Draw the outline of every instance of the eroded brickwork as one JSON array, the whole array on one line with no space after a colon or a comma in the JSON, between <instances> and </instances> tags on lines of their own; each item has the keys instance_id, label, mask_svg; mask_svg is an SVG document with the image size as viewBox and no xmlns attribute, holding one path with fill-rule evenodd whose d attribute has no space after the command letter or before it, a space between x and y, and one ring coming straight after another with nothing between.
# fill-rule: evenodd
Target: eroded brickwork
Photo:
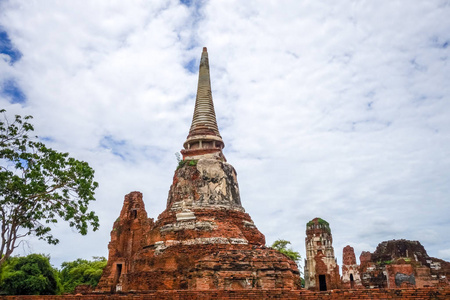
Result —
<instances>
[{"instance_id":1,"label":"eroded brickwork","mask_svg":"<svg viewBox=\"0 0 450 300\"><path fill-rule=\"evenodd\" d=\"M99 285L102 291L114 291L122 289L122 274L127 274L132 267L132 257L145 246L145 238L148 234L149 229L153 226L153 219L148 219L141 192L133 192L125 196L123 207L118 218L114 223L111 233L111 240L108 246L109 254L108 263L103 272Z\"/></svg>"},{"instance_id":2,"label":"eroded brickwork","mask_svg":"<svg viewBox=\"0 0 450 300\"><path fill-rule=\"evenodd\" d=\"M359 265L357 265L356 258L353 247L347 245L343 250L342 273L342 279L341 277L342 284L341 288L353 289L358 288L362 288L361 278L359 272Z\"/></svg>"},{"instance_id":3,"label":"eroded brickwork","mask_svg":"<svg viewBox=\"0 0 450 300\"><path fill-rule=\"evenodd\" d=\"M245 211L242 207L237 179L236 172L232 165L223 161L219 157L213 158L203 157L197 160L188 160L182 167L177 170L173 179L173 183L170 188L167 206L170 211L181 210L187 212L191 209L202 208L219 209L223 208L236 211Z\"/></svg>"},{"instance_id":4,"label":"eroded brickwork","mask_svg":"<svg viewBox=\"0 0 450 300\"><path fill-rule=\"evenodd\" d=\"M319 290L323 291L340 288L341 284L341 281L339 273L339 267L337 264L332 243L332 239L331 230L328 222L320 218L316 218L307 223L306 230L306 237L305 241L306 249L306 256L304 273L305 277L305 288L312 290Z\"/></svg>"},{"instance_id":5,"label":"eroded brickwork","mask_svg":"<svg viewBox=\"0 0 450 300\"><path fill-rule=\"evenodd\" d=\"M298 289L300 281L298 268L294 262L275 250L265 247L265 238L256 227L250 217L241 206L234 168L223 161L198 160L196 165L185 164L175 172L173 183L170 189L166 210L160 214L156 222L147 218L141 194L134 192L126 196L123 209L112 230L108 265L98 286L98 290L103 292L160 290L259 289Z\"/></svg>"},{"instance_id":6,"label":"eroded brickwork","mask_svg":"<svg viewBox=\"0 0 450 300\"><path fill-rule=\"evenodd\" d=\"M440 286L449 284L448 277L450 274L450 263L436 258L429 257L423 246L418 241L398 240L392 240L380 243L374 253L362 252L360 259L360 271L363 286L367 288L385 288L416 287Z\"/></svg>"}]
</instances>

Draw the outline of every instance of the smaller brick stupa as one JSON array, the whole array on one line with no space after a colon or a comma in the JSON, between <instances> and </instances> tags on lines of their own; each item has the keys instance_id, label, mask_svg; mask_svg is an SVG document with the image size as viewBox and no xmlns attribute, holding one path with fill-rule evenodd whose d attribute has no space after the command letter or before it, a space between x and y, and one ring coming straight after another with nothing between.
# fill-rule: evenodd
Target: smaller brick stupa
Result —
<instances>
[{"instance_id":1,"label":"smaller brick stupa","mask_svg":"<svg viewBox=\"0 0 450 300\"><path fill-rule=\"evenodd\" d=\"M218 129L212 98L207 51L204 47L201 57L197 95L192 123L182 151L183 158L175 172L168 196L166 209L160 214L156 221L147 217L141 192L133 192L125 196L123 208L111 231L108 263L97 288L98 292L165 290L205 290L216 289L220 290L265 289L298 289L300 282L299 272L296 263L277 251L265 246L265 238L242 207L236 173L233 167L226 161L222 151L224 144Z\"/></svg>"},{"instance_id":2,"label":"smaller brick stupa","mask_svg":"<svg viewBox=\"0 0 450 300\"><path fill-rule=\"evenodd\" d=\"M359 272L359 265L357 265L355 253L353 247L347 245L343 250L342 273L342 288L353 289L358 288L362 288L361 279Z\"/></svg>"}]
</instances>

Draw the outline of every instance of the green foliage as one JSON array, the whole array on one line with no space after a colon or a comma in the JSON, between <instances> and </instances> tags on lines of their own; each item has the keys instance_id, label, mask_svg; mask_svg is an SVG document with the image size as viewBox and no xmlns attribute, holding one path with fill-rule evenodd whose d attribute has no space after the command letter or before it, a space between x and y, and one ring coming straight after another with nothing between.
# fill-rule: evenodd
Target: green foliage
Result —
<instances>
[{"instance_id":1,"label":"green foliage","mask_svg":"<svg viewBox=\"0 0 450 300\"><path fill-rule=\"evenodd\" d=\"M318 218L318 221L319 225L326 226L324 227L329 227L329 223L326 221L320 218Z\"/></svg>"},{"instance_id":2,"label":"green foliage","mask_svg":"<svg viewBox=\"0 0 450 300\"><path fill-rule=\"evenodd\" d=\"M320 218L317 218L318 224L322 226L323 228L329 232L330 232L330 230L329 223L326 221ZM314 220L312 220L307 223L307 227L314 225Z\"/></svg>"},{"instance_id":3,"label":"green foliage","mask_svg":"<svg viewBox=\"0 0 450 300\"><path fill-rule=\"evenodd\" d=\"M287 256L287 257L291 259L297 263L300 262L301 258L299 252L293 251L290 247L288 250L287 245L292 243L289 243L291 242L282 239L278 239L272 244L271 248L272 248Z\"/></svg>"},{"instance_id":4,"label":"green foliage","mask_svg":"<svg viewBox=\"0 0 450 300\"><path fill-rule=\"evenodd\" d=\"M180 160L178 163L177 170L181 168L185 165L186 161L184 160Z\"/></svg>"},{"instance_id":5,"label":"green foliage","mask_svg":"<svg viewBox=\"0 0 450 300\"><path fill-rule=\"evenodd\" d=\"M106 266L107 262L106 258L102 257L93 257L94 261L90 261L83 259L78 259L72 262L65 262L61 264L62 268L60 272L61 283L63 288L63 293L73 293L75 287L81 284L87 284L93 287L96 287L101 277L103 270Z\"/></svg>"},{"instance_id":6,"label":"green foliage","mask_svg":"<svg viewBox=\"0 0 450 300\"><path fill-rule=\"evenodd\" d=\"M10 257L2 267L0 289L0 293L11 295L54 295L60 293L60 285L57 271L50 264L48 256L37 254L31 254L24 257Z\"/></svg>"},{"instance_id":7,"label":"green foliage","mask_svg":"<svg viewBox=\"0 0 450 300\"><path fill-rule=\"evenodd\" d=\"M178 161L178 163L177 170L187 164L189 166L196 166L198 161L199 160L182 160Z\"/></svg>"},{"instance_id":8,"label":"green foliage","mask_svg":"<svg viewBox=\"0 0 450 300\"><path fill-rule=\"evenodd\" d=\"M375 263L379 265L380 265L382 266L391 264L393 262L392 260L388 260L386 261L379 261Z\"/></svg>"},{"instance_id":9,"label":"green foliage","mask_svg":"<svg viewBox=\"0 0 450 300\"><path fill-rule=\"evenodd\" d=\"M66 221L80 233L85 236L90 225L94 231L98 229L99 221L94 212L88 210L89 201L94 201L94 191L98 185L94 180L94 170L85 162L74 159L67 153L61 153L47 147L36 139L28 136L34 129L29 120L33 117L16 115L13 122L9 122L4 110L0 110L3 117L0 121L0 215L1 231L0 266L12 253L19 245L22 238L30 235L34 235L50 244L56 244L60 241L51 234L51 225L62 219Z\"/></svg>"}]
</instances>

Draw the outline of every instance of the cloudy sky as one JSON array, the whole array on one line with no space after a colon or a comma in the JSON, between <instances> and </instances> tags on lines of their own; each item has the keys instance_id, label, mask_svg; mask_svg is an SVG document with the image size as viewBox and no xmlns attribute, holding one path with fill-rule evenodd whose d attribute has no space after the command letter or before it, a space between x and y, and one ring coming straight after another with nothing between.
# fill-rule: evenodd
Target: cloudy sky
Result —
<instances>
[{"instance_id":1,"label":"cloudy sky","mask_svg":"<svg viewBox=\"0 0 450 300\"><path fill-rule=\"evenodd\" d=\"M58 268L63 261L106 255L113 222L119 215L125 193L142 191L149 216L155 218L164 210L168 192L177 163L175 153L180 151L189 129L195 100L198 68L202 47L208 47L213 94L219 127L225 143L224 154L237 171L243 205L269 244L279 238L288 240L305 257L305 225L316 216L330 222L338 264L342 263L342 248L348 244L354 247L358 258L361 251L374 251L378 243L392 239L420 240L431 256L450 261L450 0L408 1L309 0L275 1L57 1L1 0L0 8L0 106L11 114L34 115L35 133L51 147L88 162L95 170L99 186L92 208L100 217L101 229L82 237L61 222L53 229L62 242L54 247L32 239L19 251L47 253Z\"/></svg>"}]
</instances>

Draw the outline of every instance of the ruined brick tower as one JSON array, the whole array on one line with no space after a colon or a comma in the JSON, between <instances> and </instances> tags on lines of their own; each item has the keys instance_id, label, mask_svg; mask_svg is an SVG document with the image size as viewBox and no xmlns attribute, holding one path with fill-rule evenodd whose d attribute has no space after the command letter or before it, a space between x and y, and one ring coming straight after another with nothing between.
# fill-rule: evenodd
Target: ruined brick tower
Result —
<instances>
[{"instance_id":1,"label":"ruined brick tower","mask_svg":"<svg viewBox=\"0 0 450 300\"><path fill-rule=\"evenodd\" d=\"M201 57L197 95L191 128L182 149L183 158L175 172L168 196L166 209L159 215L156 221L147 218L141 192L133 192L126 196L120 216L112 227L108 263L97 288L98 292L161 290L256 289L299 289L300 276L296 263L274 249L265 247L265 236L257 229L252 220L241 205L236 173L233 167L226 161L222 151L224 144L218 129L212 98L207 51L204 47Z\"/></svg>"},{"instance_id":2,"label":"ruined brick tower","mask_svg":"<svg viewBox=\"0 0 450 300\"><path fill-rule=\"evenodd\" d=\"M343 249L342 273L342 288L349 288L353 289L358 288L362 288L361 280L359 270L359 266L356 262L356 257L354 252L354 248L348 245Z\"/></svg>"},{"instance_id":3,"label":"ruined brick tower","mask_svg":"<svg viewBox=\"0 0 450 300\"><path fill-rule=\"evenodd\" d=\"M306 247L306 257L304 270L305 280L305 288L312 290L318 290L323 291L340 288L340 283L339 268L337 264L332 243L332 239L331 230L328 222L320 218L316 218L307 223L305 243Z\"/></svg>"}]
</instances>

